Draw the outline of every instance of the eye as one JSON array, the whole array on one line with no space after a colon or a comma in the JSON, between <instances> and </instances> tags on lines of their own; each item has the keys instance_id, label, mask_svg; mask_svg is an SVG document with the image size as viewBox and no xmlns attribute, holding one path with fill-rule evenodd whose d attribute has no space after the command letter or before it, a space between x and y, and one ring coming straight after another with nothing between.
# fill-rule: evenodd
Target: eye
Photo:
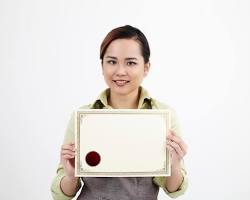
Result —
<instances>
[{"instance_id":1,"label":"eye","mask_svg":"<svg viewBox=\"0 0 250 200\"><path fill-rule=\"evenodd\" d=\"M108 60L107 63L113 65L117 64L116 63L116 61L114 60Z\"/></svg>"},{"instance_id":2,"label":"eye","mask_svg":"<svg viewBox=\"0 0 250 200\"><path fill-rule=\"evenodd\" d=\"M137 64L136 62L130 61L128 62L127 63L128 66L133 66Z\"/></svg>"}]
</instances>

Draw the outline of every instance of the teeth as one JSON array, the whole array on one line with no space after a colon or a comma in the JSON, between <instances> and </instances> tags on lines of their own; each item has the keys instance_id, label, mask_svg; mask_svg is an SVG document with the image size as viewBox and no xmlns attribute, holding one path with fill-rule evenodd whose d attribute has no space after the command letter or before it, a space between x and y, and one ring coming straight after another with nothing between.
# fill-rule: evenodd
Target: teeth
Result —
<instances>
[{"instance_id":1,"label":"teeth","mask_svg":"<svg viewBox=\"0 0 250 200\"><path fill-rule=\"evenodd\" d=\"M115 81L118 83L126 83L126 81L122 80L124 81Z\"/></svg>"},{"instance_id":2,"label":"teeth","mask_svg":"<svg viewBox=\"0 0 250 200\"><path fill-rule=\"evenodd\" d=\"M128 81L124 80L115 80L117 81L113 81L119 86L122 86L126 84Z\"/></svg>"}]
</instances>

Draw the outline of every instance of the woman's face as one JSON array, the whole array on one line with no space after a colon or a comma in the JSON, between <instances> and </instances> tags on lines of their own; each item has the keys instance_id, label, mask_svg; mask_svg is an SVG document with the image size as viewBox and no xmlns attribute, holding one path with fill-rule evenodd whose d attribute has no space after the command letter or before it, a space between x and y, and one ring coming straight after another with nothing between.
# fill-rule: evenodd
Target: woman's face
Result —
<instances>
[{"instance_id":1,"label":"woman's face","mask_svg":"<svg viewBox=\"0 0 250 200\"><path fill-rule=\"evenodd\" d=\"M139 43L132 39L117 39L112 41L106 50L105 54L104 54L102 67L104 78L112 93L118 95L128 95L134 92L138 92L138 89L143 79L148 73L150 64L148 63L145 64L140 48Z\"/></svg>"}]
</instances>

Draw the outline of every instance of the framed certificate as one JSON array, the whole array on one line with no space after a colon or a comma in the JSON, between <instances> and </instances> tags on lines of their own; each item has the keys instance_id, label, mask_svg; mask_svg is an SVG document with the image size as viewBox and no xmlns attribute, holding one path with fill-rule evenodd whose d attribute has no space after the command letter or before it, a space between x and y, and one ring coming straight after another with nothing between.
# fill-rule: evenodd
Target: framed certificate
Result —
<instances>
[{"instance_id":1,"label":"framed certificate","mask_svg":"<svg viewBox=\"0 0 250 200\"><path fill-rule=\"evenodd\" d=\"M82 109L75 112L75 142L76 146L75 169L75 175L78 177L145 177L166 176L170 176L170 158L169 153L166 148L166 138L170 124L170 112L166 110L132 109Z\"/></svg>"}]
</instances>

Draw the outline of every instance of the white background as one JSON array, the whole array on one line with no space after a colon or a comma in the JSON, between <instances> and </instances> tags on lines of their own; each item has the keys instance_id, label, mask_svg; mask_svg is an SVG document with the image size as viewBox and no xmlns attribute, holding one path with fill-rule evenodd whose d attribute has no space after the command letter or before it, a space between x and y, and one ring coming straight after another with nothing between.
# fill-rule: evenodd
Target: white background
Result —
<instances>
[{"instance_id":1,"label":"white background","mask_svg":"<svg viewBox=\"0 0 250 200\"><path fill-rule=\"evenodd\" d=\"M72 111L81 105L91 103L106 86L102 77L99 56L99 47L105 35L114 27L130 24L142 30L148 38L152 52L150 73L143 84L155 98L169 104L175 108L181 121L184 138L189 145L189 151L185 161L189 175L189 188L185 195L178 199L185 200L214 200L250 200L249 182L250 178L250 128L249 124L250 104L250 0L210 0L134 1L130 0L124 1L79 0L75 1L55 0L22 0L0 0L0 150L1 154L0 169L0 199L21 200L40 200L51 199L50 184L56 172L56 168L59 161L59 152L68 120ZM165 193L161 192L158 199L166 199Z\"/></svg>"}]
</instances>

